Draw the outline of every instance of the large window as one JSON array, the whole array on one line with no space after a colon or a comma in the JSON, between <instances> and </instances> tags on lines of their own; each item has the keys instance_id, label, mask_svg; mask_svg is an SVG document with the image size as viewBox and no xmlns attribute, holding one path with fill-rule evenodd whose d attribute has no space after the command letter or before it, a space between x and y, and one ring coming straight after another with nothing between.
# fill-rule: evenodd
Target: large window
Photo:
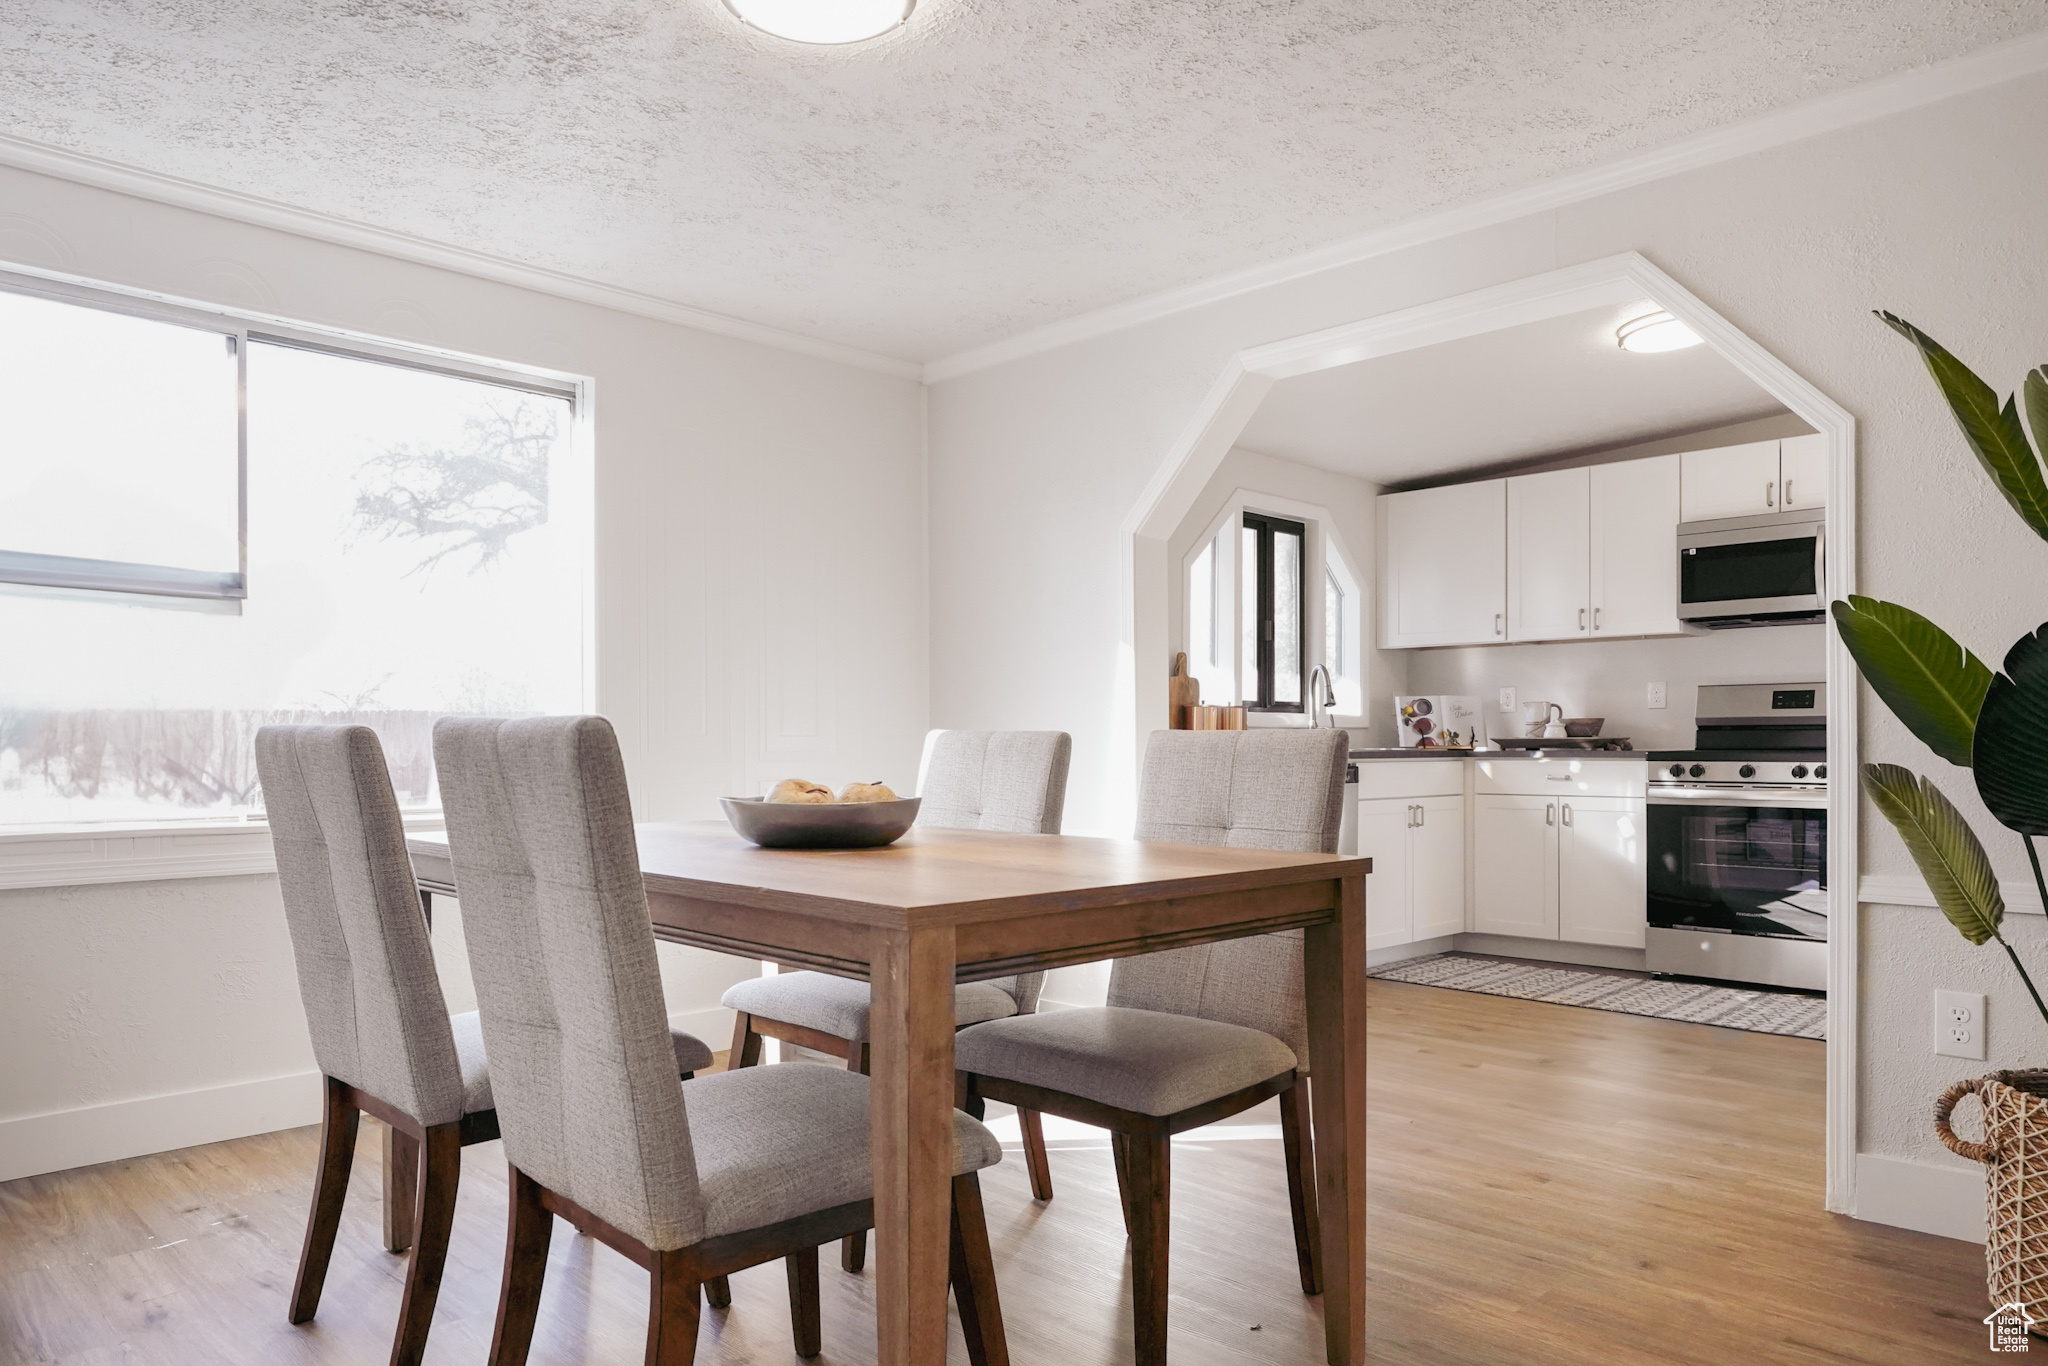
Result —
<instances>
[{"instance_id":1,"label":"large window","mask_svg":"<svg viewBox=\"0 0 2048 1366\"><path fill-rule=\"evenodd\" d=\"M0 633L9 644L0 679L0 825L236 817L261 808L250 745L257 727L275 721L364 722L380 732L402 805L437 807L430 738L432 721L447 713L517 714L577 710L586 705L585 605L590 541L588 478L574 439L575 413L568 388L502 382L240 334L246 396L246 599L220 600L0 584ZM76 497L165 537L153 545L206 547L219 530L222 483L212 465L221 437L204 413L169 402L154 420L34 426L37 481L0 485L0 551L19 555L92 546L93 517L77 517L86 539L34 538L29 531L45 504ZM123 404L166 399L149 356L103 363L100 378ZM217 564L179 551L147 562L196 569ZM192 452L193 482L173 488L168 469ZM233 481L224 502L234 522L244 516ZM120 551L143 540L123 535L96 543Z\"/></svg>"},{"instance_id":2,"label":"large window","mask_svg":"<svg viewBox=\"0 0 2048 1366\"><path fill-rule=\"evenodd\" d=\"M1307 608L1305 599L1306 525L1249 511L1242 516L1241 540L1242 609L1244 704L1263 711L1302 711Z\"/></svg>"}]
</instances>

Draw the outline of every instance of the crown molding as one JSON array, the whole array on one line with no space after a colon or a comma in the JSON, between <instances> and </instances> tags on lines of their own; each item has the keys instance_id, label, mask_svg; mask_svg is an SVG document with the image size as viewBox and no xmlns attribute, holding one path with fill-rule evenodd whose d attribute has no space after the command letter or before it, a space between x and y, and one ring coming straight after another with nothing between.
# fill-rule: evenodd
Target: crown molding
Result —
<instances>
[{"instance_id":1,"label":"crown molding","mask_svg":"<svg viewBox=\"0 0 2048 1366\"><path fill-rule=\"evenodd\" d=\"M0 133L0 165L424 265L901 378L922 379L923 367L918 363L729 316L673 300L388 229Z\"/></svg>"},{"instance_id":2,"label":"crown molding","mask_svg":"<svg viewBox=\"0 0 2048 1366\"><path fill-rule=\"evenodd\" d=\"M935 383L1070 345L1243 294L1648 183L1920 107L2048 70L2048 29L1929 66L1895 74L1801 101L1776 111L1683 138L1663 146L1400 221L1336 243L1254 267L1084 313L928 362L924 368L925 383Z\"/></svg>"}]
</instances>

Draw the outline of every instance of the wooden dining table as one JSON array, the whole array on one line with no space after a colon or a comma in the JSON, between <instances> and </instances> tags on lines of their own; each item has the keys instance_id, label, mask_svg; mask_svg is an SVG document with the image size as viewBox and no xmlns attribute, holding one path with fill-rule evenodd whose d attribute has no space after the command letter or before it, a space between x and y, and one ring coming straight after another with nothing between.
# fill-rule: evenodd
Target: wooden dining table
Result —
<instances>
[{"instance_id":1,"label":"wooden dining table","mask_svg":"<svg viewBox=\"0 0 2048 1366\"><path fill-rule=\"evenodd\" d=\"M1358 1366L1364 1360L1365 1040L1365 880L1372 862L1358 857L1060 836L917 828L892 846L863 850L769 850L742 841L724 822L640 824L636 831L653 929L659 939L871 982L871 1108L878 1361L883 1366L939 1366L946 1358L950 1189L955 1091L953 986L960 983L1295 928L1303 935L1316 1191L1324 1253L1323 1306L1329 1366ZM459 896L444 834L414 834L408 841L422 893Z\"/></svg>"}]
</instances>

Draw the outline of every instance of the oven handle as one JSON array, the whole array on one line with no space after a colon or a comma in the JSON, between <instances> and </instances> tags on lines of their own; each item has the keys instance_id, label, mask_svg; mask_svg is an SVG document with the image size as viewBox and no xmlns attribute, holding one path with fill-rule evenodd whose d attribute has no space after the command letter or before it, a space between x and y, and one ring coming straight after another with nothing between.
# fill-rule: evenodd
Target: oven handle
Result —
<instances>
[{"instance_id":1,"label":"oven handle","mask_svg":"<svg viewBox=\"0 0 2048 1366\"><path fill-rule=\"evenodd\" d=\"M1754 788L1707 791L1696 789L1668 792L1661 792L1653 788L1646 794L1649 805L1704 807L1764 807L1827 810L1828 793L1813 789L1784 789Z\"/></svg>"},{"instance_id":2,"label":"oven handle","mask_svg":"<svg viewBox=\"0 0 2048 1366\"><path fill-rule=\"evenodd\" d=\"M1814 549L1816 594L1824 600L1829 597L1826 574L1826 538L1825 523L1815 526Z\"/></svg>"}]
</instances>

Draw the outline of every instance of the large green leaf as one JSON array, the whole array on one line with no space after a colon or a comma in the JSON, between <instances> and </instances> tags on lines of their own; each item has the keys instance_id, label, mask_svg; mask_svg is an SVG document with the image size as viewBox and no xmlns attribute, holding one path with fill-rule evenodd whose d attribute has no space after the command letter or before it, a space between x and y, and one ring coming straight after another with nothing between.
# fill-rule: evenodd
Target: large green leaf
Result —
<instances>
[{"instance_id":1,"label":"large green leaf","mask_svg":"<svg viewBox=\"0 0 2048 1366\"><path fill-rule=\"evenodd\" d=\"M2007 501L2036 533L2048 539L2048 479L2027 440L2016 404L2010 396L2001 407L1992 388L1938 343L1911 324L1891 313L1879 311L1877 316L1915 344L1949 404L1964 437ZM2036 418L2038 434L2042 418Z\"/></svg>"},{"instance_id":2,"label":"large green leaf","mask_svg":"<svg viewBox=\"0 0 2048 1366\"><path fill-rule=\"evenodd\" d=\"M1945 916L1971 943L1981 945L1996 934L2004 914L2003 898L1986 852L1966 820L1931 781L1897 765L1865 764L1866 789L1877 808L1896 827Z\"/></svg>"},{"instance_id":3,"label":"large green leaf","mask_svg":"<svg viewBox=\"0 0 2048 1366\"><path fill-rule=\"evenodd\" d=\"M1938 626L1907 607L1855 595L1831 605L1840 634L1866 679L1894 714L1940 757L1960 766L1969 766L1979 710L1992 677L1992 670Z\"/></svg>"},{"instance_id":4,"label":"large green leaf","mask_svg":"<svg viewBox=\"0 0 2048 1366\"><path fill-rule=\"evenodd\" d=\"M1979 793L1991 812L2004 826L2028 835L2048 835L2048 623L2019 639L2007 654L2003 671L1992 680L1980 712L1972 759Z\"/></svg>"}]
</instances>

